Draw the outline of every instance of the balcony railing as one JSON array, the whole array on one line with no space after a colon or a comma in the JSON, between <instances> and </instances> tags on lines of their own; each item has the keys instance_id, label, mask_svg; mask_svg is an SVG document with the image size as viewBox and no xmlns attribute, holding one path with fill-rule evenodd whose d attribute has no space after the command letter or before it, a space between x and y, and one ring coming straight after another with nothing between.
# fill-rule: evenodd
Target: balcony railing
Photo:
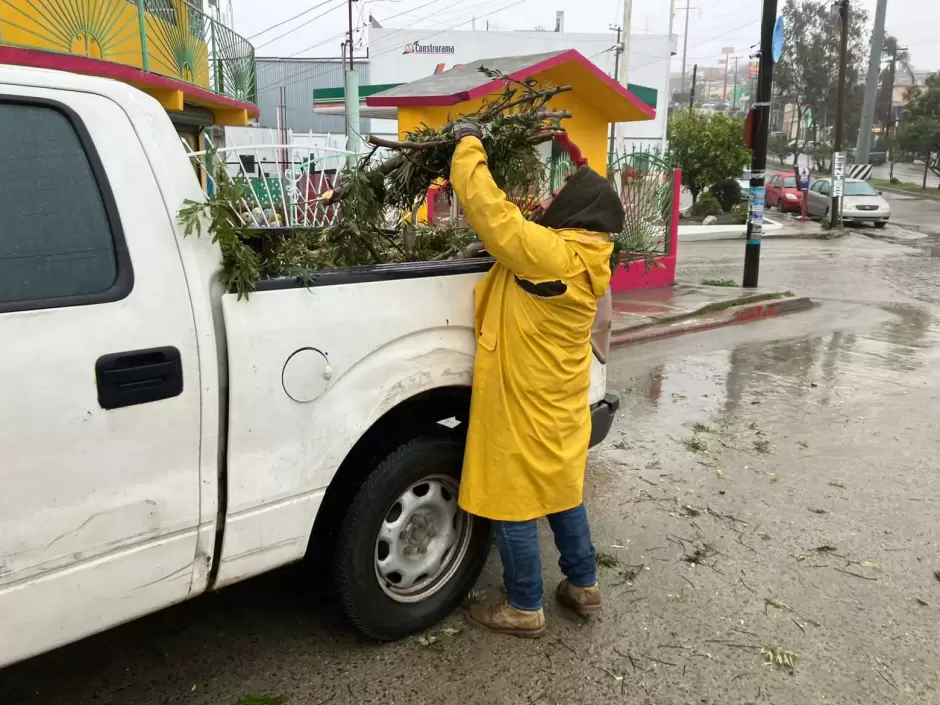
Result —
<instances>
[{"instance_id":1,"label":"balcony railing","mask_svg":"<svg viewBox=\"0 0 940 705\"><path fill-rule=\"evenodd\" d=\"M89 57L131 66L185 82L231 98L256 104L255 49L246 39L184 0L0 0L0 45L5 45Z\"/></svg>"}]
</instances>

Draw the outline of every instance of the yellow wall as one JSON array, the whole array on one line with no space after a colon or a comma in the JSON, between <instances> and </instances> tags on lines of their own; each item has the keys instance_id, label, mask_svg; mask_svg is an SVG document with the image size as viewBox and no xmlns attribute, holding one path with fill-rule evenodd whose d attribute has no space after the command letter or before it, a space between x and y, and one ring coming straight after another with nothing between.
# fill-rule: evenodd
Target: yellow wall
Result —
<instances>
[{"instance_id":1,"label":"yellow wall","mask_svg":"<svg viewBox=\"0 0 940 705\"><path fill-rule=\"evenodd\" d=\"M137 5L127 0L0 0L0 44L85 56L144 69ZM207 46L204 40L209 28L196 25L197 21L208 22L208 18L190 7L182 0L171 0L175 9L176 24L149 13L145 14L149 71L207 88L211 85Z\"/></svg>"},{"instance_id":2,"label":"yellow wall","mask_svg":"<svg viewBox=\"0 0 940 705\"><path fill-rule=\"evenodd\" d=\"M547 85L572 85L574 90L553 96L547 107L553 110L569 110L573 117L562 121L562 125L568 133L573 143L578 146L591 168L606 177L608 137L609 124L606 117L606 111L590 95L587 89L578 90L578 84L562 65L535 76ZM433 127L439 127L460 116L476 112L483 105L483 98L450 106L438 107L399 107L398 112L398 126L400 139L423 124ZM427 222L427 208L425 203L418 211L418 222ZM490 98L497 96L501 92L494 92Z\"/></svg>"},{"instance_id":3,"label":"yellow wall","mask_svg":"<svg viewBox=\"0 0 940 705\"><path fill-rule=\"evenodd\" d=\"M581 150L589 165L601 174L606 176L608 122L596 109L581 98L576 89L570 92L560 94L552 98L547 107L554 110L569 110L574 117L562 121L562 125L568 133L571 139ZM477 111L483 103L483 99L442 107L402 107L398 109L398 126L400 138L404 138L407 133L419 127L422 123L432 127L439 127L460 116Z\"/></svg>"}]
</instances>

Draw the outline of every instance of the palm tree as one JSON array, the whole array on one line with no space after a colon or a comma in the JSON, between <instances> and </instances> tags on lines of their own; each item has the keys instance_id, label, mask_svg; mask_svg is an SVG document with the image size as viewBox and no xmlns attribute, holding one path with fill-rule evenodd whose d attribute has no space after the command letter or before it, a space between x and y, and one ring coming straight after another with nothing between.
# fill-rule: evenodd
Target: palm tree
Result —
<instances>
[{"instance_id":1,"label":"palm tree","mask_svg":"<svg viewBox=\"0 0 940 705\"><path fill-rule=\"evenodd\" d=\"M886 65L882 70L880 76L880 84L877 101L878 105L877 110L882 126L882 134L886 134L893 122L893 89L898 68L910 76L911 84L915 84L915 76L909 51L905 48L901 48L898 39L891 35L886 35L883 45L883 56L889 59Z\"/></svg>"}]
</instances>

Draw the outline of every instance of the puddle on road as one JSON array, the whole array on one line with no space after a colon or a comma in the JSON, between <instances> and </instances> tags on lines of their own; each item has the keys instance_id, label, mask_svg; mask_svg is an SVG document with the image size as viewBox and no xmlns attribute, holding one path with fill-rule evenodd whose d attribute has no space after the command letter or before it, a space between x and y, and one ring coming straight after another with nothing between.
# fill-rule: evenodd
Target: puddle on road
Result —
<instances>
[{"instance_id":1,"label":"puddle on road","mask_svg":"<svg viewBox=\"0 0 940 705\"><path fill-rule=\"evenodd\" d=\"M631 376L630 363L610 369L609 385L621 393L622 417L612 436L621 431L633 437L649 434L688 434L685 425L705 419L715 420L745 415L745 410L761 413L813 413L817 405L838 406L851 402L876 401L880 395L899 393L914 386L922 386L927 375L935 375L940 356L940 318L923 306L908 304L887 304L877 307L890 315L885 321L863 331L838 331L764 342L747 343L724 349L701 353L677 353L664 359Z\"/></svg>"}]
</instances>

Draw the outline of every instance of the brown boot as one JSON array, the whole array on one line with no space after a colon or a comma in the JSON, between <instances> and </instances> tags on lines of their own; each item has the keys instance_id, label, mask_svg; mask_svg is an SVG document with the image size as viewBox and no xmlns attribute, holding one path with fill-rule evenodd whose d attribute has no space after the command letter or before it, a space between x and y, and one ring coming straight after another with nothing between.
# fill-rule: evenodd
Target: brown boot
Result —
<instances>
[{"instance_id":1,"label":"brown boot","mask_svg":"<svg viewBox=\"0 0 940 705\"><path fill-rule=\"evenodd\" d=\"M516 609L505 603L495 607L480 605L471 605L467 613L467 620L473 624L496 632L520 637L533 638L541 637L546 632L546 624L543 610L527 611Z\"/></svg>"},{"instance_id":2,"label":"brown boot","mask_svg":"<svg viewBox=\"0 0 940 705\"><path fill-rule=\"evenodd\" d=\"M570 585L566 578L559 583L556 592L556 598L561 605L570 609L581 615L591 614L599 611L602 607L601 594L597 584L591 587L583 588Z\"/></svg>"}]
</instances>

